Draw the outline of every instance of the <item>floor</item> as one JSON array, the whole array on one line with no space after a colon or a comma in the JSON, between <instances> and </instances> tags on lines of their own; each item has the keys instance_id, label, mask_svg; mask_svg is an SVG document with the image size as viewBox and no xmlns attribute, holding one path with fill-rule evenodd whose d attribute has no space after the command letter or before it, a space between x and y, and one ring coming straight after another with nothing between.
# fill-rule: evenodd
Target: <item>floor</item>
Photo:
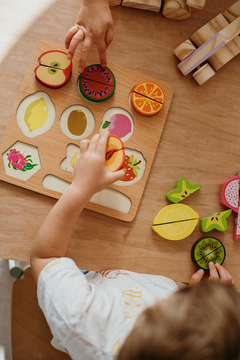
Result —
<instances>
[{"instance_id":1,"label":"floor","mask_svg":"<svg viewBox=\"0 0 240 360\"><path fill-rule=\"evenodd\" d=\"M32 25L37 16L40 16L47 8L53 4L55 0L33 0L29 2L28 0L10 0L6 1L0 0L0 63L6 58L9 51L15 45L22 34L26 32L28 28ZM12 360L11 343L11 301L12 285L15 279L10 275L8 261L6 260L0 259L0 360ZM22 263L22 267L28 264Z\"/></svg>"}]
</instances>

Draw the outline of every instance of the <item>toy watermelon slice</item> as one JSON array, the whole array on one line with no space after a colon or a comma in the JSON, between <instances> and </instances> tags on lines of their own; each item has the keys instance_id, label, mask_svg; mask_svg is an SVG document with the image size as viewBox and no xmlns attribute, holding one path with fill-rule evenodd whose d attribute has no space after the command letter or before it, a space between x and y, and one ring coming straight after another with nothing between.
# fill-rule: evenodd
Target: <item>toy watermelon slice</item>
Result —
<instances>
[{"instance_id":1,"label":"toy watermelon slice","mask_svg":"<svg viewBox=\"0 0 240 360\"><path fill-rule=\"evenodd\" d=\"M79 76L79 88L83 96L90 101L99 102L107 100L108 98L112 96L115 90L115 78L113 74L110 69L106 67L102 67L102 66L98 64L94 64L85 68L84 72Z\"/></svg>"},{"instance_id":2,"label":"toy watermelon slice","mask_svg":"<svg viewBox=\"0 0 240 360\"><path fill-rule=\"evenodd\" d=\"M220 185L220 203L225 206L231 209L236 213L238 213L239 190L239 189L239 175L238 175Z\"/></svg>"},{"instance_id":3,"label":"toy watermelon slice","mask_svg":"<svg viewBox=\"0 0 240 360\"><path fill-rule=\"evenodd\" d=\"M236 240L240 238L240 204L239 202L238 213L236 214L235 223L234 229L234 233L233 237L235 241Z\"/></svg>"}]
</instances>

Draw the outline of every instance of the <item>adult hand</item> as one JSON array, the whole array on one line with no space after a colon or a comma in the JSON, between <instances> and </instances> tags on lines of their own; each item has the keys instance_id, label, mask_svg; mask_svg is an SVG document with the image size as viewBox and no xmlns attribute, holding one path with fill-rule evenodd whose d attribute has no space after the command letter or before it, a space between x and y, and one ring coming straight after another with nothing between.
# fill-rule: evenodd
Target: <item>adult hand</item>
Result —
<instances>
[{"instance_id":1,"label":"adult hand","mask_svg":"<svg viewBox=\"0 0 240 360\"><path fill-rule=\"evenodd\" d=\"M209 264L209 281L216 281L230 285L234 286L235 284L233 279L229 272L221 265L217 263L215 265L212 261ZM204 274L204 270L200 269L194 274L193 274L189 284L190 286L195 285L196 285L201 282L202 279Z\"/></svg>"},{"instance_id":2,"label":"adult hand","mask_svg":"<svg viewBox=\"0 0 240 360\"><path fill-rule=\"evenodd\" d=\"M88 54L91 48L94 44L97 46L100 62L103 67L107 66L106 50L112 41L113 37L113 22L108 0L82 0L81 7L77 18L76 25L71 28L68 32L65 39L65 46L68 50L68 59L72 59L78 44L82 42L81 52L80 53L79 66L78 70L80 73L84 70Z\"/></svg>"}]
</instances>

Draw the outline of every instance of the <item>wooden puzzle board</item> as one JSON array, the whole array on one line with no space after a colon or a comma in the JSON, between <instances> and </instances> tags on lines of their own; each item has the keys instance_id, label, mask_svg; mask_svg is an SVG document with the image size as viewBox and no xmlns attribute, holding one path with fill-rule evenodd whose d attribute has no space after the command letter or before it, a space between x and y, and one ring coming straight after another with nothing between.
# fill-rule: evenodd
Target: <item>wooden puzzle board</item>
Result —
<instances>
[{"instance_id":1,"label":"wooden puzzle board","mask_svg":"<svg viewBox=\"0 0 240 360\"><path fill-rule=\"evenodd\" d=\"M111 188L126 195L131 201L132 205L129 212L125 213L95 204L89 202L86 208L116 218L126 221L132 221L137 211L151 168L171 102L173 94L173 90L172 86L158 79L147 76L110 63L108 65L114 74L116 79L116 89L114 95L109 99L100 103L89 102L81 97L77 89L77 81L79 75L77 71L79 55L78 53L73 60L73 70L70 78L66 85L58 89L52 89L44 86L37 81L34 75L34 70L38 64L38 58L44 52L51 50L66 50L62 47L46 41L42 41L37 45L26 73L0 146L1 155L18 141L37 147L39 153L41 164L41 168L32 176L26 181L6 175L3 162L3 156L1 156L0 167L0 179L5 181L37 192L57 199L61 197L61 193L47 189L42 184L44 177L50 174L71 183L72 179L72 174L64 170L60 167L61 162L66 156L66 149L69 144L74 144L79 146L79 141L68 138L62 131L59 124L59 120L64 110L70 106L75 104L86 106L94 114L96 123L93 131L88 138L91 139L95 134L99 132L100 125L104 114L109 108L118 107L125 109L131 114L134 120L134 132L131 138L124 143L125 147L137 150L142 153L147 162L144 175L140 181L135 184L121 187L112 184ZM37 91L41 91L47 93L51 99L55 107L56 113L55 121L49 130L43 134L33 138L26 137L18 125L16 119L16 113L19 105L23 99ZM133 87L142 81L152 81L160 85L164 92L165 96L165 103L163 109L156 115L152 117L144 117L136 113L131 107L129 103L129 95ZM87 65L89 65L99 62L94 59L89 57Z\"/></svg>"}]
</instances>

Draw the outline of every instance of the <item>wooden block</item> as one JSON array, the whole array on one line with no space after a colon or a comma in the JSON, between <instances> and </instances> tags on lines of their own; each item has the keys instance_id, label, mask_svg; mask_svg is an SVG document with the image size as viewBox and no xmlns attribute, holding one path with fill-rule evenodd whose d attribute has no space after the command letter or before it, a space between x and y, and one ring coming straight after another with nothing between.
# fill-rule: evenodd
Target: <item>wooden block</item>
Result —
<instances>
[{"instance_id":1,"label":"wooden block","mask_svg":"<svg viewBox=\"0 0 240 360\"><path fill-rule=\"evenodd\" d=\"M191 250L191 257L194 264L201 269L205 270L209 270L209 262L218 263L222 265L225 259L226 255L226 251L224 245L217 239L213 237L205 237L198 239L194 244Z\"/></svg>"},{"instance_id":2,"label":"wooden block","mask_svg":"<svg viewBox=\"0 0 240 360\"><path fill-rule=\"evenodd\" d=\"M220 185L220 203L228 208L232 209L234 213L238 213L239 205L239 175L238 175L233 178L229 180Z\"/></svg>"},{"instance_id":3,"label":"wooden block","mask_svg":"<svg viewBox=\"0 0 240 360\"><path fill-rule=\"evenodd\" d=\"M191 12L191 8L186 4L186 0L165 0L164 3L162 13L164 17L175 20L184 20L190 17Z\"/></svg>"},{"instance_id":4,"label":"wooden block","mask_svg":"<svg viewBox=\"0 0 240 360\"><path fill-rule=\"evenodd\" d=\"M167 206L160 210L155 218L154 217L152 228L160 237L170 240L181 240L189 236L194 230L198 222L199 215L190 207L186 205L180 204L172 204Z\"/></svg>"},{"instance_id":5,"label":"wooden block","mask_svg":"<svg viewBox=\"0 0 240 360\"><path fill-rule=\"evenodd\" d=\"M35 69L35 75L38 81L45 86L56 89L64 86L69 79L71 75L72 69L72 61L67 58L67 53L60 51L53 50L45 52L40 56L38 60L39 64Z\"/></svg>"},{"instance_id":6,"label":"wooden block","mask_svg":"<svg viewBox=\"0 0 240 360\"><path fill-rule=\"evenodd\" d=\"M196 50L196 48L192 41L188 39L188 40L185 41L174 50L174 53L179 60L182 61L192 53Z\"/></svg>"},{"instance_id":7,"label":"wooden block","mask_svg":"<svg viewBox=\"0 0 240 360\"><path fill-rule=\"evenodd\" d=\"M193 76L196 81L199 85L202 85L216 74L215 72L209 64L207 63L200 67L197 71L193 73Z\"/></svg>"},{"instance_id":8,"label":"wooden block","mask_svg":"<svg viewBox=\"0 0 240 360\"><path fill-rule=\"evenodd\" d=\"M195 68L200 65L217 51L224 46L233 39L240 34L240 17L239 17L231 23L218 33L213 36L199 48L187 58L182 61L178 66L180 70L185 76L191 72Z\"/></svg>"},{"instance_id":9,"label":"wooden block","mask_svg":"<svg viewBox=\"0 0 240 360\"><path fill-rule=\"evenodd\" d=\"M228 8L223 14L223 16L227 19L229 23L233 21L238 17L240 16L240 0L238 1Z\"/></svg>"},{"instance_id":10,"label":"wooden block","mask_svg":"<svg viewBox=\"0 0 240 360\"><path fill-rule=\"evenodd\" d=\"M161 7L162 0L122 0L122 6L134 8L145 10L153 11L155 12L159 12Z\"/></svg>"},{"instance_id":11,"label":"wooden block","mask_svg":"<svg viewBox=\"0 0 240 360\"><path fill-rule=\"evenodd\" d=\"M115 90L116 83L114 75L109 68L104 68L98 64L94 64L85 68L84 72L79 76L79 88L83 96L87 99L94 102L101 102L106 100L112 96Z\"/></svg>"},{"instance_id":12,"label":"wooden block","mask_svg":"<svg viewBox=\"0 0 240 360\"><path fill-rule=\"evenodd\" d=\"M230 216L230 215L232 211L231 209L224 211L210 216L200 220L200 230L203 232L208 232L215 229L219 231L224 232L227 230L227 217Z\"/></svg>"},{"instance_id":13,"label":"wooden block","mask_svg":"<svg viewBox=\"0 0 240 360\"><path fill-rule=\"evenodd\" d=\"M177 182L177 188L171 191L166 195L167 199L173 203L178 203L183 200L190 195L202 187L201 185L196 184L192 185L184 178L180 178Z\"/></svg>"},{"instance_id":14,"label":"wooden block","mask_svg":"<svg viewBox=\"0 0 240 360\"><path fill-rule=\"evenodd\" d=\"M228 22L222 14L220 14L217 16L208 23L194 33L190 38L195 45L199 47L209 40L213 36L230 24ZM224 65L240 52L240 40L239 35L230 42L221 48L213 55L208 58L209 63L210 63L215 71L216 71Z\"/></svg>"},{"instance_id":15,"label":"wooden block","mask_svg":"<svg viewBox=\"0 0 240 360\"><path fill-rule=\"evenodd\" d=\"M135 86L132 91L131 98L131 103L132 107L135 111L141 115L146 116L152 116L157 114L163 107L165 99L165 96L163 91L159 85L153 82L145 81Z\"/></svg>"},{"instance_id":16,"label":"wooden block","mask_svg":"<svg viewBox=\"0 0 240 360\"><path fill-rule=\"evenodd\" d=\"M206 0L186 0L187 5L194 8L201 9L205 6L205 4Z\"/></svg>"},{"instance_id":17,"label":"wooden block","mask_svg":"<svg viewBox=\"0 0 240 360\"><path fill-rule=\"evenodd\" d=\"M123 0L109 0L109 5L112 6L117 6L121 5L121 1Z\"/></svg>"},{"instance_id":18,"label":"wooden block","mask_svg":"<svg viewBox=\"0 0 240 360\"><path fill-rule=\"evenodd\" d=\"M234 232L233 239L236 240L240 239L240 203L238 203L238 210L236 214L235 219Z\"/></svg>"}]
</instances>

